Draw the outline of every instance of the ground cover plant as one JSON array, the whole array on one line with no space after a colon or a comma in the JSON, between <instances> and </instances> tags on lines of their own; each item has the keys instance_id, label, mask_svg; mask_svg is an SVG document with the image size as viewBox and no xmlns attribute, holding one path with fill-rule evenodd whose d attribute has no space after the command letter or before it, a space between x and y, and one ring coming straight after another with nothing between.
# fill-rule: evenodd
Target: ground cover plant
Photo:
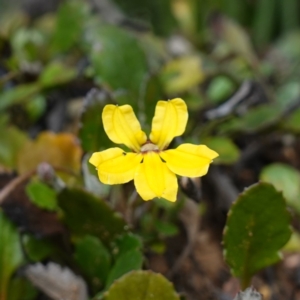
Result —
<instances>
[{"instance_id":1,"label":"ground cover plant","mask_svg":"<svg viewBox=\"0 0 300 300\"><path fill-rule=\"evenodd\" d=\"M149 300L195 300L300 299L299 283L300 259L300 155L300 68L300 9L298 1L243 1L235 0L217 1L178 0L158 1L117 1L52 0L48 2L38 1L0 1L0 300Z\"/></svg>"}]
</instances>

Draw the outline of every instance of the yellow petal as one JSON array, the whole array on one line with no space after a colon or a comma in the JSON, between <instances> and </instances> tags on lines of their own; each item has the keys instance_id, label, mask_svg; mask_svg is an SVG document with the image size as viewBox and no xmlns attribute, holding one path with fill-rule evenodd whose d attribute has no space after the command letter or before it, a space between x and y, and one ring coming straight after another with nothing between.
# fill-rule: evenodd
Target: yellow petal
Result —
<instances>
[{"instance_id":1,"label":"yellow petal","mask_svg":"<svg viewBox=\"0 0 300 300\"><path fill-rule=\"evenodd\" d=\"M102 117L104 128L110 140L117 144L125 144L129 148L136 152L139 152L141 146L146 142L147 138L146 134L141 130L140 124L135 115L131 106L129 105L115 106L117 105L106 105L102 113Z\"/></svg>"},{"instance_id":2,"label":"yellow petal","mask_svg":"<svg viewBox=\"0 0 300 300\"><path fill-rule=\"evenodd\" d=\"M143 161L138 167L135 174L134 179L135 186L138 192L144 200L150 200L156 197L162 197L172 202L176 201L178 186L177 179L174 173L173 173L167 168L166 164L162 162L158 154L154 152L148 152L144 157Z\"/></svg>"},{"instance_id":3,"label":"yellow petal","mask_svg":"<svg viewBox=\"0 0 300 300\"><path fill-rule=\"evenodd\" d=\"M152 130L150 136L150 140L159 147L160 151L167 147L174 137L181 135L184 131L187 123L188 117L187 107L184 101L179 98L177 98L170 101L159 101L156 106L155 115L152 121Z\"/></svg>"},{"instance_id":4,"label":"yellow petal","mask_svg":"<svg viewBox=\"0 0 300 300\"><path fill-rule=\"evenodd\" d=\"M134 178L134 174L138 166L142 160L142 154L130 153L125 153L122 149L118 148L111 148L106 150L99 152L93 154L89 161L92 164L97 168L100 181L106 184L119 184L128 182Z\"/></svg>"},{"instance_id":5,"label":"yellow petal","mask_svg":"<svg viewBox=\"0 0 300 300\"><path fill-rule=\"evenodd\" d=\"M160 155L166 162L166 164L172 172L182 176L193 177L197 177L205 175L208 171L209 165L212 161L212 159L217 158L218 154L204 145L183 144L175 149L167 150L160 153Z\"/></svg>"}]
</instances>

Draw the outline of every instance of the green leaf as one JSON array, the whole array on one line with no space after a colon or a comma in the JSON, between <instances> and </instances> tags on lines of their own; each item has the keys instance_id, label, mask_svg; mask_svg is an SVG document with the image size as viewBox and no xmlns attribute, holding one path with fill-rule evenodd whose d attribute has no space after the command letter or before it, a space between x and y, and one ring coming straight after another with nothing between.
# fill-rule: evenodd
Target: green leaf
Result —
<instances>
[{"instance_id":1,"label":"green leaf","mask_svg":"<svg viewBox=\"0 0 300 300\"><path fill-rule=\"evenodd\" d=\"M8 296L8 300L21 300L19 299L26 300L33 300L37 298L38 292L37 290L27 279L23 278L14 278L10 283Z\"/></svg>"},{"instance_id":2,"label":"green leaf","mask_svg":"<svg viewBox=\"0 0 300 300\"><path fill-rule=\"evenodd\" d=\"M270 183L258 183L250 187L240 195L229 211L223 237L225 260L229 265L234 276L239 277L242 281L242 288L248 287L252 276L261 269L279 261L280 257L279 251L288 240L291 234L291 230L289 225L290 219L282 193L278 192Z\"/></svg>"},{"instance_id":3,"label":"green leaf","mask_svg":"<svg viewBox=\"0 0 300 300\"><path fill-rule=\"evenodd\" d=\"M93 24L89 30L89 45L87 46L92 65L95 71L96 79L113 89L124 89L132 96L138 96L139 94L140 88L144 81L147 70L147 65L145 55L134 36L123 29L107 25L97 25Z\"/></svg>"},{"instance_id":4,"label":"green leaf","mask_svg":"<svg viewBox=\"0 0 300 300\"><path fill-rule=\"evenodd\" d=\"M175 291L173 285L165 277L160 274L153 273L152 271L133 271L116 281L104 295L104 300L130 300L134 299L143 300L178 300L180 299L178 295Z\"/></svg>"},{"instance_id":5,"label":"green leaf","mask_svg":"<svg viewBox=\"0 0 300 300\"><path fill-rule=\"evenodd\" d=\"M18 267L22 265L23 259L23 255L18 232L14 225L8 220L4 214L0 210L0 271L0 300L7 300L8 294L8 290L11 278L11 277Z\"/></svg>"},{"instance_id":6,"label":"green leaf","mask_svg":"<svg viewBox=\"0 0 300 300\"><path fill-rule=\"evenodd\" d=\"M142 243L140 237L129 232L122 235L118 236L117 236L113 243L113 250L115 257L118 257L124 254L129 251L134 250L138 250L142 249Z\"/></svg>"},{"instance_id":7,"label":"green leaf","mask_svg":"<svg viewBox=\"0 0 300 300\"><path fill-rule=\"evenodd\" d=\"M52 211L55 211L57 208L56 192L48 186L45 184L37 180L31 180L31 182L26 185L26 193L30 200L36 205L41 208Z\"/></svg>"},{"instance_id":8,"label":"green leaf","mask_svg":"<svg viewBox=\"0 0 300 300\"><path fill-rule=\"evenodd\" d=\"M236 162L239 158L240 156L240 152L239 148L235 145L231 139L224 137L208 137L203 140L202 143L206 145L210 148L217 152L220 156L215 159L214 158L214 163L225 164L232 164Z\"/></svg>"},{"instance_id":9,"label":"green leaf","mask_svg":"<svg viewBox=\"0 0 300 300\"><path fill-rule=\"evenodd\" d=\"M75 259L80 268L85 276L89 279L95 291L99 290L104 284L110 269L111 261L111 257L109 252L107 249L98 238L91 236L86 236L80 240L76 243L75 254Z\"/></svg>"},{"instance_id":10,"label":"green leaf","mask_svg":"<svg viewBox=\"0 0 300 300\"><path fill-rule=\"evenodd\" d=\"M53 87L57 85L61 85L71 81L72 80L77 76L77 72L76 69L70 67L62 64L63 63L57 62L52 62L46 66L39 78L39 82L42 87L44 88L48 88Z\"/></svg>"},{"instance_id":11,"label":"green leaf","mask_svg":"<svg viewBox=\"0 0 300 300\"><path fill-rule=\"evenodd\" d=\"M258 131L267 127L275 123L280 119L282 112L279 106L273 105L275 106L267 105L260 105L260 106L251 110L245 115L239 118L235 118L225 123L222 123L220 127L220 133L224 134L234 132L245 132L250 133Z\"/></svg>"},{"instance_id":12,"label":"green leaf","mask_svg":"<svg viewBox=\"0 0 300 300\"><path fill-rule=\"evenodd\" d=\"M22 237L23 244L23 248L26 252L26 256L32 261L38 262L44 260L44 259L49 257L55 250L55 248L49 240L45 239L38 239L31 235L26 235Z\"/></svg>"},{"instance_id":13,"label":"green leaf","mask_svg":"<svg viewBox=\"0 0 300 300\"><path fill-rule=\"evenodd\" d=\"M170 222L163 221L159 220L155 220L155 222L154 224L156 229L159 233L160 234L165 237L168 237L176 235L179 232L178 227Z\"/></svg>"},{"instance_id":14,"label":"green leaf","mask_svg":"<svg viewBox=\"0 0 300 300\"><path fill-rule=\"evenodd\" d=\"M28 118L33 122L38 120L42 115L45 111L47 107L46 98L42 95L39 94L34 97L30 101L26 103L25 108L28 115Z\"/></svg>"},{"instance_id":15,"label":"green leaf","mask_svg":"<svg viewBox=\"0 0 300 300\"><path fill-rule=\"evenodd\" d=\"M294 207L300 214L300 172L288 165L283 164L279 163L274 163L264 167L260 175L260 179L266 182L273 184L276 189L283 192L283 195L286 199L288 204Z\"/></svg>"},{"instance_id":16,"label":"green leaf","mask_svg":"<svg viewBox=\"0 0 300 300\"><path fill-rule=\"evenodd\" d=\"M85 20L88 18L88 8L87 4L81 1L75 1L74 0L70 1L62 2L59 8L57 17L56 26L54 33L53 40L54 49L60 52L63 51L63 52L67 51L72 47L76 45L80 40Z\"/></svg>"},{"instance_id":17,"label":"green leaf","mask_svg":"<svg viewBox=\"0 0 300 300\"><path fill-rule=\"evenodd\" d=\"M298 133L300 132L300 109L297 109L291 113L292 114L285 118L281 124L281 126L285 129L293 132Z\"/></svg>"},{"instance_id":18,"label":"green leaf","mask_svg":"<svg viewBox=\"0 0 300 300\"><path fill-rule=\"evenodd\" d=\"M287 107L296 103L298 103L298 99L300 95L300 88L298 80L296 81L290 81L283 85L279 87L276 91L276 99L275 97L276 102L283 110Z\"/></svg>"},{"instance_id":19,"label":"green leaf","mask_svg":"<svg viewBox=\"0 0 300 300\"><path fill-rule=\"evenodd\" d=\"M79 137L81 141L81 145L83 149L88 152L93 152L110 147L111 147L112 143L108 138L104 129L102 121L102 112L105 105L112 102L110 98L107 93L95 89L90 91L85 100L82 113L80 119L81 123L79 133Z\"/></svg>"},{"instance_id":20,"label":"green leaf","mask_svg":"<svg viewBox=\"0 0 300 300\"><path fill-rule=\"evenodd\" d=\"M133 270L137 270L141 269L143 261L143 255L141 251L141 250L134 249L132 250L126 251L126 252L118 257L115 263L109 273L106 283L106 289L110 287L113 282L125 274Z\"/></svg>"},{"instance_id":21,"label":"green leaf","mask_svg":"<svg viewBox=\"0 0 300 300\"><path fill-rule=\"evenodd\" d=\"M224 76L216 76L210 83L207 90L207 95L210 100L214 103L218 103L224 100L230 96L234 91L235 89L235 85L228 77Z\"/></svg>"},{"instance_id":22,"label":"green leaf","mask_svg":"<svg viewBox=\"0 0 300 300\"><path fill-rule=\"evenodd\" d=\"M27 138L26 134L21 131L17 128L12 126L7 127L7 125L5 124L0 124L0 141L1 139L0 148L0 164L6 167L10 168L15 169L17 165L18 155L23 146L27 140Z\"/></svg>"},{"instance_id":23,"label":"green leaf","mask_svg":"<svg viewBox=\"0 0 300 300\"><path fill-rule=\"evenodd\" d=\"M40 92L41 88L38 83L33 83L29 84L23 84L19 85L12 89L5 91L0 94L0 111L2 111L13 105L17 104L21 104L29 100L35 96Z\"/></svg>"},{"instance_id":24,"label":"green leaf","mask_svg":"<svg viewBox=\"0 0 300 300\"><path fill-rule=\"evenodd\" d=\"M97 237L106 244L112 241L116 235L121 234L126 230L126 224L104 201L85 191L75 188L71 189L65 188L58 196L59 205L65 213L63 219L73 234L81 236L89 234Z\"/></svg>"}]
</instances>

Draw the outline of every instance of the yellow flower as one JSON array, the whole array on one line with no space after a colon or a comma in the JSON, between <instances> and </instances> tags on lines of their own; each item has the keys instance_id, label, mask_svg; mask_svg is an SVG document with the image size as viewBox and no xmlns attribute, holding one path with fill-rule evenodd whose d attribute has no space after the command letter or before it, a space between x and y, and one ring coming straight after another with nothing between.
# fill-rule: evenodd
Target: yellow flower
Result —
<instances>
[{"instance_id":1,"label":"yellow flower","mask_svg":"<svg viewBox=\"0 0 300 300\"><path fill-rule=\"evenodd\" d=\"M187 106L182 99L178 98L168 101L159 101L156 106L155 115L152 121L152 130L149 139L141 129L140 124L135 115L131 106L127 105L118 106L114 105L106 105L103 111L102 116L105 131L110 139L117 144L124 144L133 151L127 152L120 148L112 148L99 152L94 153L88 161L97 168L100 181L106 184L121 184L133 180L137 191L144 200L150 200L156 197L162 197L170 201L176 201L178 186L176 175L191 177L198 177L206 174L212 159L216 158L218 154L204 145L183 144L175 149L166 150L166 149L174 137L182 135L185 129L188 118Z\"/></svg>"}]
</instances>

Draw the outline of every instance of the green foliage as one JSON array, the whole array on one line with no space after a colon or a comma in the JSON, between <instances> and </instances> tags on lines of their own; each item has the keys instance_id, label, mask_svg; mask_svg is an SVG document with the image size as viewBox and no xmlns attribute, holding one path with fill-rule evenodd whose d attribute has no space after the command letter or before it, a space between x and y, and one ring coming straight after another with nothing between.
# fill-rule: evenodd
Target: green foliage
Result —
<instances>
[{"instance_id":1,"label":"green foliage","mask_svg":"<svg viewBox=\"0 0 300 300\"><path fill-rule=\"evenodd\" d=\"M206 145L210 148L215 150L219 155L214 161L216 162L214 163L225 164L232 164L236 162L239 158L240 154L240 150L238 148L233 142L231 139L224 137L207 137L201 142Z\"/></svg>"},{"instance_id":2,"label":"green foliage","mask_svg":"<svg viewBox=\"0 0 300 300\"><path fill-rule=\"evenodd\" d=\"M105 105L111 102L111 101L108 95L97 90L93 90L87 95L81 116L81 126L79 132L79 137L81 141L82 148L86 151L93 152L110 147L112 143L108 138L104 130L101 114Z\"/></svg>"},{"instance_id":3,"label":"green foliage","mask_svg":"<svg viewBox=\"0 0 300 300\"><path fill-rule=\"evenodd\" d=\"M141 251L142 250L134 249L132 250L126 251L126 252L122 254L117 258L115 263L109 273L108 276L106 283L106 289L109 288L114 281L119 278L123 275L133 270L137 270L141 269L143 261L143 255Z\"/></svg>"},{"instance_id":4,"label":"green foliage","mask_svg":"<svg viewBox=\"0 0 300 300\"><path fill-rule=\"evenodd\" d=\"M9 299L8 297L11 277L18 267L20 267L23 262L23 255L20 242L19 234L17 230L13 224L9 221L2 211L0 211L0 265L0 299L5 300Z\"/></svg>"},{"instance_id":5,"label":"green foliage","mask_svg":"<svg viewBox=\"0 0 300 300\"><path fill-rule=\"evenodd\" d=\"M37 261L42 261L47 258L51 256L55 251L55 247L53 245L49 240L40 238L39 239L34 237L34 236L27 234L29 235L24 235L22 239L23 247L27 257L28 257L30 261L39 262Z\"/></svg>"},{"instance_id":6,"label":"green foliage","mask_svg":"<svg viewBox=\"0 0 300 300\"><path fill-rule=\"evenodd\" d=\"M102 287L104 287L104 284L109 272L111 264L111 255L109 251L102 243L98 238L91 236L87 235L81 239L76 243L75 254L75 259L77 263L81 269L84 275L88 278L92 285L95 291L99 290Z\"/></svg>"},{"instance_id":7,"label":"green foliage","mask_svg":"<svg viewBox=\"0 0 300 300\"><path fill-rule=\"evenodd\" d=\"M176 293L171 283L160 274L156 274L150 271L134 271L122 277L117 281L113 284L104 296L103 300L115 300L122 299L127 300L131 299L148 300L152 299L161 300L179 300L180 298Z\"/></svg>"},{"instance_id":8,"label":"green foliage","mask_svg":"<svg viewBox=\"0 0 300 300\"><path fill-rule=\"evenodd\" d=\"M288 204L296 209L299 214L300 212L300 172L288 165L283 164L279 163L274 163L264 167L260 175L260 179L266 182L272 183L278 191L282 191L283 195L287 201Z\"/></svg>"},{"instance_id":9,"label":"green foliage","mask_svg":"<svg viewBox=\"0 0 300 300\"><path fill-rule=\"evenodd\" d=\"M66 188L58 195L59 205L64 213L64 221L74 235L79 236L83 236L89 234L97 237L106 244L110 242L117 235L125 231L125 222L102 200L97 198L91 194L80 189L72 188L74 189Z\"/></svg>"},{"instance_id":10,"label":"green foliage","mask_svg":"<svg viewBox=\"0 0 300 300\"><path fill-rule=\"evenodd\" d=\"M220 132L224 134L224 133L241 132L245 132L249 133L254 132L261 130L278 122L281 116L282 112L278 106L262 105L252 109L247 114L240 118L235 118L225 123L220 126Z\"/></svg>"},{"instance_id":11,"label":"green foliage","mask_svg":"<svg viewBox=\"0 0 300 300\"><path fill-rule=\"evenodd\" d=\"M207 95L210 100L215 103L218 103L226 99L234 92L235 88L235 86L233 82L228 78L224 76L217 76L211 81L207 91Z\"/></svg>"},{"instance_id":12,"label":"green foliage","mask_svg":"<svg viewBox=\"0 0 300 300\"><path fill-rule=\"evenodd\" d=\"M187 265L192 276L194 266L190 260L203 236L222 230L224 209L230 209L223 236L225 258L234 275L241 279L243 287L247 287L253 274L279 260L279 251L290 236L289 219L284 198L293 213L294 234L284 251L299 251L299 232L300 194L299 151L300 115L299 103L300 53L299 0L274 1L206 0L115 0L99 1L70 0L61 2L56 10L41 14L34 3L25 16L12 1L10 12L0 9L0 188L10 195L0 198L2 210L22 228L22 252L18 230L0 210L0 300L36 300L41 295L17 269L24 263L23 254L30 263L52 261L68 267L86 282L90 299L117 300L180 299L173 287L162 275L139 270L143 267L155 269L157 262L164 261L161 272L182 272L182 287L194 284L185 273ZM105 185L99 181L97 171L88 163L91 153L113 147L103 128L102 111L106 104L131 105L147 134L151 133L151 124L157 100L183 98L188 106L189 119L185 133L171 142L170 149L184 143L204 144L220 154L213 162L218 180L209 174L204 180L179 178L178 200L174 203L161 199L145 202L138 198L133 184L129 182L121 186ZM195 238L199 226L187 210L191 200L208 199L213 206L201 204L202 223L201 234ZM265 181L247 188L230 208L225 198L259 180ZM187 251L191 251L183 266L178 266ZM226 111L212 117L211 111ZM43 297L54 298L42 290ZM219 246L222 241L214 237ZM199 206L191 206L194 212Z\"/></svg>"},{"instance_id":13,"label":"green foliage","mask_svg":"<svg viewBox=\"0 0 300 300\"><path fill-rule=\"evenodd\" d=\"M41 90L41 86L36 82L37 83L25 84L19 85L13 89L7 90L0 94L1 101L0 104L0 111L2 111L6 109L10 106L17 104L23 104L27 101L28 101L33 97L37 95Z\"/></svg>"},{"instance_id":14,"label":"green foliage","mask_svg":"<svg viewBox=\"0 0 300 300\"><path fill-rule=\"evenodd\" d=\"M53 46L56 51L61 51L65 52L69 50L76 45L77 45L80 40L80 37L82 33L86 18L88 18L88 8L85 2L73 0L64 2L60 6L58 11L55 29L53 35Z\"/></svg>"},{"instance_id":15,"label":"green foliage","mask_svg":"<svg viewBox=\"0 0 300 300\"><path fill-rule=\"evenodd\" d=\"M45 184L41 182L36 180L32 180L31 182L27 184L26 189L27 196L28 196L31 201L39 207L45 209L52 211L57 209L57 207L56 192Z\"/></svg>"},{"instance_id":16,"label":"green foliage","mask_svg":"<svg viewBox=\"0 0 300 300\"><path fill-rule=\"evenodd\" d=\"M137 98L142 84L145 79L147 69L146 58L137 40L134 36L122 29L112 26L102 24L98 24L98 26L90 29L89 34L90 34L87 48L87 52L91 60L92 66L94 70L96 80L112 89L125 89L126 93L129 93L130 97Z\"/></svg>"},{"instance_id":17,"label":"green foliage","mask_svg":"<svg viewBox=\"0 0 300 300\"><path fill-rule=\"evenodd\" d=\"M261 269L279 261L281 257L278 251L283 247L291 235L291 230L289 226L290 221L290 217L287 211L285 201L281 193L277 191L271 184L265 183L259 183L253 185L243 192L232 206L228 214L228 217L224 231L224 236L223 240L224 244L225 258L230 267L233 274L241 279L243 289L249 286L250 280L255 273Z\"/></svg>"},{"instance_id":18,"label":"green foliage","mask_svg":"<svg viewBox=\"0 0 300 300\"><path fill-rule=\"evenodd\" d=\"M64 84L76 78L77 73L76 69L68 67L68 66L62 64L62 63L53 61L55 62L53 62L46 66L46 67L41 74L39 80L40 85L44 88L49 88Z\"/></svg>"}]
</instances>

